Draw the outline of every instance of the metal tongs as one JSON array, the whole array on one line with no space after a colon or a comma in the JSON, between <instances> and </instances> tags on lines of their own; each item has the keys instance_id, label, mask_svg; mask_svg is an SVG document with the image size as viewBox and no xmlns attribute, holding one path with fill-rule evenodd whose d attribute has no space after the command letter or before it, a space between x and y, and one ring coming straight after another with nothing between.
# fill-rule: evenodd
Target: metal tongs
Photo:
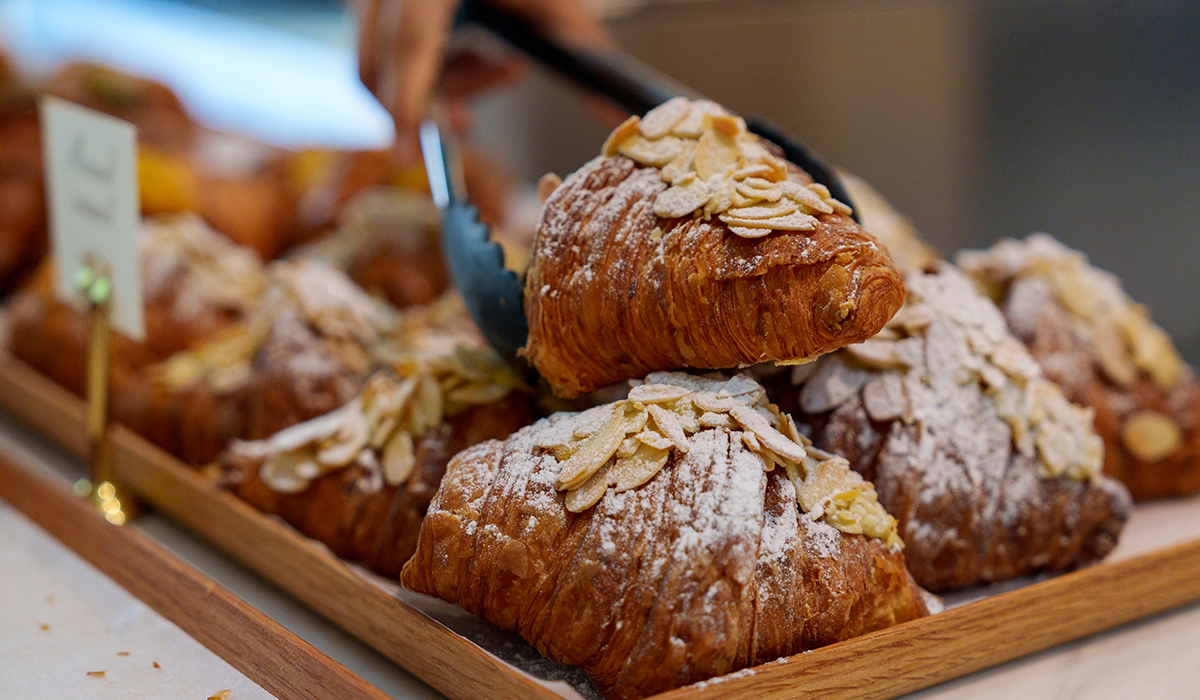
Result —
<instances>
[{"instance_id":1,"label":"metal tongs","mask_svg":"<svg viewBox=\"0 0 1200 700\"><path fill-rule=\"evenodd\" d=\"M443 211L442 244L453 282L461 293L471 315L492 347L526 378L533 372L517 351L526 344L529 329L523 306L523 280L503 266L503 251L497 243L491 241L489 227L478 220L478 210L466 200L456 142L449 130L440 130L437 119L428 119L421 124L420 141L434 203ZM463 1L455 26L480 25L552 70L634 114L641 115L675 96L699 99L701 95L622 52L587 50L565 46L543 35L522 19L475 0ZM747 129L781 147L786 158L829 189L834 198L853 206L845 188L832 171L812 153L768 122L746 115Z\"/></svg>"}]
</instances>

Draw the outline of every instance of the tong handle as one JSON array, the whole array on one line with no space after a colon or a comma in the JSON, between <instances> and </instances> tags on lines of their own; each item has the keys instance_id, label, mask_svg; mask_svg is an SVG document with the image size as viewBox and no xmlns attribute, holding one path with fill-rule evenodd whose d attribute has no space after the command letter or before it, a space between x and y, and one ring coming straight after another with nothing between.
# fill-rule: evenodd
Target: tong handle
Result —
<instances>
[{"instance_id":1,"label":"tong handle","mask_svg":"<svg viewBox=\"0 0 1200 700\"><path fill-rule=\"evenodd\" d=\"M680 96L696 99L701 96L670 77L618 50L601 50L570 47L546 37L525 20L478 0L465 0L460 7L459 24L476 24L482 26L544 65L589 91L598 93L633 114L643 114L673 97Z\"/></svg>"},{"instance_id":2,"label":"tong handle","mask_svg":"<svg viewBox=\"0 0 1200 700\"><path fill-rule=\"evenodd\" d=\"M701 95L659 71L618 50L598 50L566 46L545 36L523 19L508 13L480 0L465 0L460 7L457 25L476 24L487 29L536 60L587 90L601 95L633 114L642 115L677 95L699 100ZM744 116L749 130L781 147L786 158L828 188L835 198L853 207L849 194L835 173L811 152L770 122L751 116ZM852 215L855 220L860 220L856 209Z\"/></svg>"}]
</instances>

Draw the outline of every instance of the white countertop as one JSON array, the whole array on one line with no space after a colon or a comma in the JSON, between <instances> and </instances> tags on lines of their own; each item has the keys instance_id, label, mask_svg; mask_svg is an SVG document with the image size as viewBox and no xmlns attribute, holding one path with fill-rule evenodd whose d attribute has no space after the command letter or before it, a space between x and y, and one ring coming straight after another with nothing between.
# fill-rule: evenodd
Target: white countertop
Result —
<instances>
[{"instance_id":1,"label":"white countertop","mask_svg":"<svg viewBox=\"0 0 1200 700\"><path fill-rule=\"evenodd\" d=\"M223 689L231 689L230 700L255 700L271 696L8 506L0 501L0 698L194 698L204 700ZM911 694L908 698L924 700L1011 698L1058 700L1069 698L1200 698L1200 602ZM151 513L135 521L138 529L222 585L385 692L397 698L437 698L441 695L165 518ZM1139 507L1114 557L1127 557L1150 548L1200 535L1200 498ZM0 421L0 451L66 483L82 473L82 466L5 419ZM105 670L103 678L86 674Z\"/></svg>"}]
</instances>

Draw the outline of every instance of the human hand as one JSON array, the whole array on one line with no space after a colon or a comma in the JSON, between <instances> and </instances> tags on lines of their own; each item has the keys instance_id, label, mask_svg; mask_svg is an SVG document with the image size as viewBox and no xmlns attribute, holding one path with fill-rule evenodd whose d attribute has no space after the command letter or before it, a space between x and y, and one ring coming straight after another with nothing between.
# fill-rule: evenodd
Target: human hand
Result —
<instances>
[{"instance_id":1,"label":"human hand","mask_svg":"<svg viewBox=\"0 0 1200 700\"><path fill-rule=\"evenodd\" d=\"M420 121L427 113L435 93L445 98L452 123L462 129L468 120L464 99L484 89L515 80L522 73L522 63L514 56L499 61L474 54L462 54L446 59L446 46L459 0L358 0L355 7L358 30L358 51L360 78L392 115L396 124L396 151L400 161L413 162L420 156L415 133ZM558 40L581 46L610 46L612 41L605 27L582 0L488 0L499 8L523 17Z\"/></svg>"}]
</instances>

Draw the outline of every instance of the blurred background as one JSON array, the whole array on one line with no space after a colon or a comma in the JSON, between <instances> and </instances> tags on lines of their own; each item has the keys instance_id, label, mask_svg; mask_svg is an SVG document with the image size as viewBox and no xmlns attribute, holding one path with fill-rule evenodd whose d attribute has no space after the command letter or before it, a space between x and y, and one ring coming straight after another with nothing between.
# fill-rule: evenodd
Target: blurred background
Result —
<instances>
[{"instance_id":1,"label":"blurred background","mask_svg":"<svg viewBox=\"0 0 1200 700\"><path fill-rule=\"evenodd\" d=\"M1200 249L1200 4L1183 0L974 1L958 0L598 0L596 4L626 51L733 109L770 118L830 161L865 177L893 201L943 254L988 244L998 238L1046 230L1120 276L1132 297L1150 306L1191 362L1200 361L1200 276L1191 271ZM169 84L204 125L285 146L382 147L391 140L390 118L357 82L352 23L342 3L331 0L0 0L0 43L27 71L48 71L68 58L98 61ZM479 97L470 139L528 186L547 170L567 174L597 153L607 132L580 107L572 90L537 68L523 85Z\"/></svg>"}]
</instances>

